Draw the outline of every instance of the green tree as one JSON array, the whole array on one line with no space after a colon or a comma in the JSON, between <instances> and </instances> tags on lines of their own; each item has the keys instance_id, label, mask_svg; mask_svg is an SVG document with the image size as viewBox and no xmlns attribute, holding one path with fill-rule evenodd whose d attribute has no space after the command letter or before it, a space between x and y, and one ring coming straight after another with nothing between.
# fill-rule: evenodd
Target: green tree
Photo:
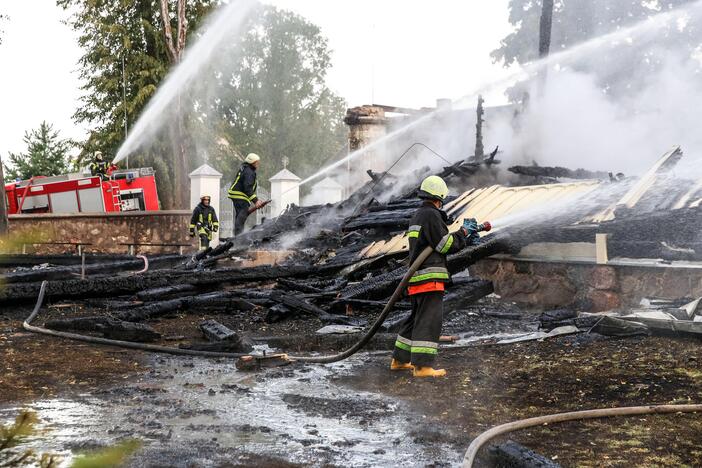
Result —
<instances>
[{"instance_id":1,"label":"green tree","mask_svg":"<svg viewBox=\"0 0 702 468\"><path fill-rule=\"evenodd\" d=\"M130 158L130 163L152 165L156 171L162 204L167 208L184 207L177 197L187 200L187 182L182 176L204 160L209 160L231 180L241 161L235 155L254 151L265 157L260 176L262 181L279 169L284 155L291 161L291 169L302 174L313 170L343 147L345 131L342 120L345 103L325 86L326 73L331 64L328 43L317 26L292 13L269 7L263 7L250 17L244 34L238 38L231 37L217 48L216 57L187 89L182 89L177 103L163 117L161 129L151 142ZM80 33L80 44L86 51L80 62L85 97L74 117L77 122L90 124L93 129L81 153L86 156L99 149L107 154L114 154L124 139L124 117L125 101L122 96L122 57L125 57L126 105L129 127L133 125L171 67L179 62L182 51L181 11L186 15L190 41L197 26L218 0L121 0L114 2L103 0L58 0L59 5L76 11L70 22ZM164 2L171 27L162 22Z\"/></svg>"},{"instance_id":2,"label":"green tree","mask_svg":"<svg viewBox=\"0 0 702 468\"><path fill-rule=\"evenodd\" d=\"M210 157L225 174L225 180L232 178L240 166L240 161L232 156L232 146L241 154L256 152L264 158L259 174L259 180L266 180L282 167L282 157L290 159L290 169L301 175L309 175L328 159L337 155L344 145L346 132L343 122L345 102L328 88L325 81L331 62L328 42L318 27L296 14L267 5L251 24L241 44L233 44L231 48L238 47L242 58L226 75L215 69L213 73L218 77L214 100L203 104L210 117L214 116L217 124L208 126L214 131L212 142L228 141L228 145L215 144L209 151Z\"/></svg>"},{"instance_id":3,"label":"green tree","mask_svg":"<svg viewBox=\"0 0 702 468\"><path fill-rule=\"evenodd\" d=\"M99 150L108 155L114 155L124 139L126 129L133 125L174 62L165 39L162 8L165 4L172 27L178 28L178 15L171 15L181 5L185 7L182 11L189 30L193 31L218 2L214 0L57 0L57 4L72 13L69 23L79 34L79 44L85 51L79 62L83 94L80 105L73 117L76 122L89 125L92 129L78 159L84 162L94 151ZM173 207L174 167L169 162L168 152L173 149L168 145L162 144L151 148L149 152L136 159L136 163L153 165L157 171L161 202L166 208Z\"/></svg>"},{"instance_id":4,"label":"green tree","mask_svg":"<svg viewBox=\"0 0 702 468\"><path fill-rule=\"evenodd\" d=\"M68 153L72 146L72 141L60 138L59 132L53 130L53 126L43 121L38 128L25 133L23 140L28 147L25 153L9 153L9 165L5 165L5 172L10 179L20 178L24 180L37 175L50 176L64 174L70 170L70 159Z\"/></svg>"},{"instance_id":5,"label":"green tree","mask_svg":"<svg viewBox=\"0 0 702 468\"><path fill-rule=\"evenodd\" d=\"M631 89L633 69L645 73L655 69L666 57L665 49L672 46L676 50L691 54L698 48L702 38L702 17L698 14L692 14L684 26L674 21L658 31L649 39L642 38L625 48L620 44L602 44L596 57L570 64L575 70L587 72L596 70L602 88L613 93L621 93ZM593 38L633 24L659 13L692 4L695 0L586 0L554 0L553 31L551 42L551 54L556 53ZM517 63L524 64L539 59L539 23L542 7L542 0L509 0L509 20L515 29L503 39L499 48L492 52L493 59L507 66Z\"/></svg>"}]
</instances>

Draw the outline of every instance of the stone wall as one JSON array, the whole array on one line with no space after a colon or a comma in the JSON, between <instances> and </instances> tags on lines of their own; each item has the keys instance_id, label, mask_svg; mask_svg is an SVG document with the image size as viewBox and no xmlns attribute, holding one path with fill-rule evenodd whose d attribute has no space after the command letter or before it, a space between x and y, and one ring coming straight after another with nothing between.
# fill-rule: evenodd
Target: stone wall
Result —
<instances>
[{"instance_id":1,"label":"stone wall","mask_svg":"<svg viewBox=\"0 0 702 468\"><path fill-rule=\"evenodd\" d=\"M491 258L478 262L470 268L471 275L493 281L496 293L504 299L544 309L563 307L575 307L583 311L602 311L637 305L643 297L677 298L702 296L702 268L693 266L652 264L630 265L616 264L600 265L584 262L549 262L529 261L510 258Z\"/></svg>"},{"instance_id":2,"label":"stone wall","mask_svg":"<svg viewBox=\"0 0 702 468\"><path fill-rule=\"evenodd\" d=\"M93 244L84 246L85 253L100 253L123 254L128 253L128 246L119 244L188 244L183 250L188 251L196 250L196 241L189 236L190 211L153 211L146 212L101 213L97 214L55 214L9 215L10 231L15 247L19 252L24 247L27 253L47 254L76 253L77 249L75 245L60 244L61 242ZM174 253L180 249L175 246L143 246L136 246L136 253Z\"/></svg>"}]
</instances>

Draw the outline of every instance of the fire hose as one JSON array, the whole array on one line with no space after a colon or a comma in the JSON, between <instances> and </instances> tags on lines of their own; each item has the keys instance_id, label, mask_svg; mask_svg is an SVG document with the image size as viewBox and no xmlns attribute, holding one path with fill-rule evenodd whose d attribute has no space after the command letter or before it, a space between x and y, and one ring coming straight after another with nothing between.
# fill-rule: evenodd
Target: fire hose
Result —
<instances>
[{"instance_id":1,"label":"fire hose","mask_svg":"<svg viewBox=\"0 0 702 468\"><path fill-rule=\"evenodd\" d=\"M664 405L644 406L609 408L569 412L519 420L494 427L483 433L473 440L465 454L462 466L466 468L472 468L479 449L490 440L500 435L519 430L542 425L577 420L600 418L618 416L628 416L654 414L685 413L702 412L702 404L688 404L686 405Z\"/></svg>"}]
</instances>

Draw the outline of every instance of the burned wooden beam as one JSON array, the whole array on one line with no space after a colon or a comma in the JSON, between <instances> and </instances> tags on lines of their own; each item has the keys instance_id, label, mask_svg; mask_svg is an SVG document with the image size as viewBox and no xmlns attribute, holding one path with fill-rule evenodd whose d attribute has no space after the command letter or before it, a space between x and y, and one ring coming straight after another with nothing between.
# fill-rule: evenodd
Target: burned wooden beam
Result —
<instances>
[{"instance_id":1,"label":"burned wooden beam","mask_svg":"<svg viewBox=\"0 0 702 468\"><path fill-rule=\"evenodd\" d=\"M580 168L574 170L563 167L531 166L513 166L507 169L514 174L536 177L578 179L591 179L610 180L610 173L603 171L591 171Z\"/></svg>"},{"instance_id":2,"label":"burned wooden beam","mask_svg":"<svg viewBox=\"0 0 702 468\"><path fill-rule=\"evenodd\" d=\"M278 303L268 309L264 318L264 322L270 324L275 323L296 317L299 313L280 303Z\"/></svg>"},{"instance_id":3,"label":"burned wooden beam","mask_svg":"<svg viewBox=\"0 0 702 468\"><path fill-rule=\"evenodd\" d=\"M49 267L32 270L23 270L0 275L0 283L10 284L14 283L37 282L46 280L55 281L68 280L80 275L82 268L79 264L75 266L67 266ZM144 267L144 260L136 258L130 258L132 259L113 262L86 264L85 269L85 275L102 275L106 274L132 270L138 270ZM171 265L183 259L179 256L164 256L157 260L162 265ZM149 264L153 267L157 267L159 263L155 264Z\"/></svg>"},{"instance_id":4,"label":"burned wooden beam","mask_svg":"<svg viewBox=\"0 0 702 468\"><path fill-rule=\"evenodd\" d=\"M445 296L444 301L447 308L462 308L470 305L482 298L494 292L494 288L492 282L475 278L455 278L453 285L449 289Z\"/></svg>"},{"instance_id":5,"label":"burned wooden beam","mask_svg":"<svg viewBox=\"0 0 702 468\"><path fill-rule=\"evenodd\" d=\"M359 299L340 298L340 299L335 300L329 305L329 309L338 313L342 313L346 311L348 306L356 310L372 310L383 309L387 302L385 301L379 301ZM411 308L411 304L407 301L400 301L395 304L396 309L406 310Z\"/></svg>"},{"instance_id":6,"label":"burned wooden beam","mask_svg":"<svg viewBox=\"0 0 702 468\"><path fill-rule=\"evenodd\" d=\"M143 301L153 301L171 298L175 296L194 292L197 288L193 285L187 283L178 285L149 289L141 291L136 294L137 299Z\"/></svg>"},{"instance_id":7,"label":"burned wooden beam","mask_svg":"<svg viewBox=\"0 0 702 468\"><path fill-rule=\"evenodd\" d=\"M163 316L172 314L184 309L187 304L187 298L176 298L168 300L149 304L139 307L124 311L116 312L112 315L120 320L131 322L139 322L156 318Z\"/></svg>"},{"instance_id":8,"label":"burned wooden beam","mask_svg":"<svg viewBox=\"0 0 702 468\"><path fill-rule=\"evenodd\" d=\"M414 207L409 209L388 210L365 213L359 216L345 219L342 229L346 231L368 228L392 228L402 230L406 229L412 216L415 214L416 210Z\"/></svg>"},{"instance_id":9,"label":"burned wooden beam","mask_svg":"<svg viewBox=\"0 0 702 468\"><path fill-rule=\"evenodd\" d=\"M341 315L330 314L324 310L310 303L305 300L290 294L284 294L278 291L273 291L275 292L271 295L271 299L284 305L290 309L299 311L311 315L315 316L324 322L345 325L352 325L356 326L364 323L364 321L352 317L348 317Z\"/></svg>"},{"instance_id":10,"label":"burned wooden beam","mask_svg":"<svg viewBox=\"0 0 702 468\"><path fill-rule=\"evenodd\" d=\"M141 342L151 342L158 341L162 336L151 327L143 324L122 321L113 318L100 316L94 317L87 317L46 321L45 327L49 329L61 331L78 331L97 332L102 334L106 338L126 341Z\"/></svg>"},{"instance_id":11,"label":"burned wooden beam","mask_svg":"<svg viewBox=\"0 0 702 468\"><path fill-rule=\"evenodd\" d=\"M203 334L211 343L207 346L207 350L229 351L238 352L249 352L253 350L252 344L249 340L242 337L234 331L214 320L205 320L198 325Z\"/></svg>"},{"instance_id":12,"label":"burned wooden beam","mask_svg":"<svg viewBox=\"0 0 702 468\"><path fill-rule=\"evenodd\" d=\"M321 293L322 291L321 289L305 284L301 282L284 279L280 279L276 282L283 287L288 290L297 291L307 293Z\"/></svg>"}]
</instances>

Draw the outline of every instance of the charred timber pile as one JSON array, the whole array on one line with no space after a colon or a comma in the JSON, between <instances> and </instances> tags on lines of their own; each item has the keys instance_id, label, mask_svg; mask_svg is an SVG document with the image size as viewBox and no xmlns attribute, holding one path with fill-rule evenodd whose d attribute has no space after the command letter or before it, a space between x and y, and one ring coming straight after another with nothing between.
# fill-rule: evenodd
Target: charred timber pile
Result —
<instances>
[{"instance_id":1,"label":"charred timber pile","mask_svg":"<svg viewBox=\"0 0 702 468\"><path fill-rule=\"evenodd\" d=\"M49 282L46 295L50 298L74 298L111 297L135 293L148 289L187 284L203 286L231 283L273 281L279 278L306 277L314 275L334 274L346 265L341 264L327 265L306 265L286 265L253 267L244 269L236 268L224 268L216 270L202 271L165 270L130 276L105 276L91 278ZM7 284L0 292L0 303L5 302L23 300L27 301L36 299L40 288L40 282Z\"/></svg>"},{"instance_id":2,"label":"charred timber pile","mask_svg":"<svg viewBox=\"0 0 702 468\"><path fill-rule=\"evenodd\" d=\"M446 167L439 173L437 175L446 180L453 177L462 179L476 175L477 173L491 168L492 166L500 164L501 161L495 159L500 147L496 147L494 151L484 158L477 158L473 156Z\"/></svg>"}]
</instances>

